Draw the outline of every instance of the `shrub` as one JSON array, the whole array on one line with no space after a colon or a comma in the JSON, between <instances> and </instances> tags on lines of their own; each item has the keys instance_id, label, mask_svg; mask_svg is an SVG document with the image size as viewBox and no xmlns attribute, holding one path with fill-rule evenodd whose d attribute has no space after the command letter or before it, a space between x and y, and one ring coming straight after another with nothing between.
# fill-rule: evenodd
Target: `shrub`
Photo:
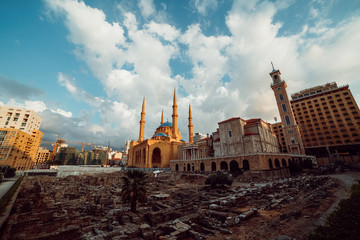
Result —
<instances>
[{"instance_id":1,"label":"shrub","mask_svg":"<svg viewBox=\"0 0 360 240\"><path fill-rule=\"evenodd\" d=\"M16 168L8 168L7 172L5 174L5 178L10 178L15 177L16 172Z\"/></svg>"},{"instance_id":2,"label":"shrub","mask_svg":"<svg viewBox=\"0 0 360 240\"><path fill-rule=\"evenodd\" d=\"M227 185L231 186L233 182L233 178L228 175L221 172L217 172L219 173L212 174L208 176L205 182L206 185L210 185L214 188L218 186L216 185L224 186L222 185Z\"/></svg>"},{"instance_id":3,"label":"shrub","mask_svg":"<svg viewBox=\"0 0 360 240\"><path fill-rule=\"evenodd\" d=\"M308 239L311 240L332 240L343 239L352 240L359 239L360 233L360 184L352 185L351 192L351 196L347 199L341 200L339 204L335 210L328 216L326 220L325 225L317 227L313 232L309 234Z\"/></svg>"}]
</instances>

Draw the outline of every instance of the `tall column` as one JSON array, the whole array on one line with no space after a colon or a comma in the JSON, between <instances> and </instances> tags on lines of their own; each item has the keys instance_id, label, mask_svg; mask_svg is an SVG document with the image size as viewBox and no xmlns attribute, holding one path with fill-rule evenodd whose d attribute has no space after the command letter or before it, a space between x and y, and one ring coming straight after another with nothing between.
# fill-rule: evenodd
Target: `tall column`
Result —
<instances>
[{"instance_id":1,"label":"tall column","mask_svg":"<svg viewBox=\"0 0 360 240\"><path fill-rule=\"evenodd\" d=\"M162 109L161 122L160 124L163 124L164 122L164 113Z\"/></svg>"},{"instance_id":2,"label":"tall column","mask_svg":"<svg viewBox=\"0 0 360 240\"><path fill-rule=\"evenodd\" d=\"M143 99L142 110L141 115L140 126L139 137L138 142L142 142L144 139L144 135L145 119L145 98Z\"/></svg>"},{"instance_id":3,"label":"tall column","mask_svg":"<svg viewBox=\"0 0 360 240\"><path fill-rule=\"evenodd\" d=\"M287 87L286 83L281 77L281 72L273 68L270 74L272 81L271 88L273 89L282 123L283 127L283 132L285 140L287 147L287 152L289 153L301 155L305 154L305 150L302 141L300 133L297 125L295 119L288 96L286 89Z\"/></svg>"},{"instance_id":4,"label":"tall column","mask_svg":"<svg viewBox=\"0 0 360 240\"><path fill-rule=\"evenodd\" d=\"M172 105L173 109L172 120L173 124L172 133L172 137L176 139L178 134L177 135L178 131L178 116L177 111L176 96L176 92L174 89L173 106Z\"/></svg>"},{"instance_id":5,"label":"tall column","mask_svg":"<svg viewBox=\"0 0 360 240\"><path fill-rule=\"evenodd\" d=\"M189 143L193 143L193 130L192 117L191 106L189 103L189 119L188 117L189 123L188 127L189 129Z\"/></svg>"}]
</instances>

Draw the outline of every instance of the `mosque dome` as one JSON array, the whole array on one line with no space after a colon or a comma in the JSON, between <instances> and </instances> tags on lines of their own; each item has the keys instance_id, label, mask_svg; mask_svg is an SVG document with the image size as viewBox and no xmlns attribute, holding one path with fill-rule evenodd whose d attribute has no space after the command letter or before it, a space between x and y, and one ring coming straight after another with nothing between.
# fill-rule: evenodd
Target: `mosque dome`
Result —
<instances>
[{"instance_id":1,"label":"mosque dome","mask_svg":"<svg viewBox=\"0 0 360 240\"><path fill-rule=\"evenodd\" d=\"M159 127L172 127L173 126L172 123L167 121L167 122L162 123Z\"/></svg>"},{"instance_id":2,"label":"mosque dome","mask_svg":"<svg viewBox=\"0 0 360 240\"><path fill-rule=\"evenodd\" d=\"M154 135L154 137L161 136L167 137L169 136L164 133L158 133Z\"/></svg>"}]
</instances>

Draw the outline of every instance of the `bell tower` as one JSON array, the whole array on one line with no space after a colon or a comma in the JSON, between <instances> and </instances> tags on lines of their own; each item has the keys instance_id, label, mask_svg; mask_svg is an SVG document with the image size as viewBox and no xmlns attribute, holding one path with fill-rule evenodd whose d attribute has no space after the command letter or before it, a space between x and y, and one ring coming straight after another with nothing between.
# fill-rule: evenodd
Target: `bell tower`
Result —
<instances>
[{"instance_id":1,"label":"bell tower","mask_svg":"<svg viewBox=\"0 0 360 240\"><path fill-rule=\"evenodd\" d=\"M270 73L270 77L272 78L271 88L273 89L282 123L282 127L287 148L287 152L293 154L301 155L305 155L305 151L299 130L297 125L295 119L288 96L286 89L287 87L286 82L281 78L281 74L280 70L274 69L273 63L271 63L273 69Z\"/></svg>"}]
</instances>

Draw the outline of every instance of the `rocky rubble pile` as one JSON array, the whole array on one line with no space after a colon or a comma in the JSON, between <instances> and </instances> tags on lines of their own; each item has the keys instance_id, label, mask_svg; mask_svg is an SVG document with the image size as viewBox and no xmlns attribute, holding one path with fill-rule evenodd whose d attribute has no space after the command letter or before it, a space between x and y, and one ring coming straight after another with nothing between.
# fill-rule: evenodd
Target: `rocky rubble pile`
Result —
<instances>
[{"instance_id":1,"label":"rocky rubble pile","mask_svg":"<svg viewBox=\"0 0 360 240\"><path fill-rule=\"evenodd\" d=\"M121 173L119 174L107 174L92 176L69 176L65 178L45 177L47 176L29 177L23 182L22 187L3 233L1 239L44 239L143 239L205 239L213 235L231 236L233 228L258 215L260 211L289 209L279 215L279 221L286 221L300 217L302 208L318 208L321 199L328 196L328 189L336 187L334 180L327 177L316 177L308 176L267 181L267 182L234 183L232 187L225 187L214 189L204 188L205 177L200 175L183 175L175 173L161 173L158 178L150 177L148 202L139 205L137 214L129 211L129 204L123 204L120 197L121 189Z\"/></svg>"}]
</instances>

